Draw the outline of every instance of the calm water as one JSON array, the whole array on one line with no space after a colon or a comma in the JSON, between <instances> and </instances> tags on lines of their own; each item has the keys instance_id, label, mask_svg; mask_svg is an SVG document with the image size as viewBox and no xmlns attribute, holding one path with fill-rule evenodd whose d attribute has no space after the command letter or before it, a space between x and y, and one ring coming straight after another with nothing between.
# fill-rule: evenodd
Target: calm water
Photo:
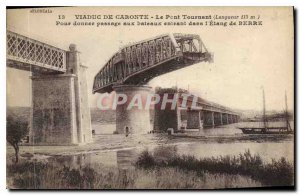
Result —
<instances>
[{"instance_id":1,"label":"calm water","mask_svg":"<svg viewBox=\"0 0 300 195\"><path fill-rule=\"evenodd\" d=\"M242 122L240 123L227 125L214 128L210 128L199 130L192 130L190 131L195 131L203 135L226 135L241 134L241 130L240 130L236 127L245 127L243 126L252 127L263 127L263 123L261 122ZM94 132L99 135L102 134L112 134L115 130L116 126L113 122L113 124L103 124L94 122L93 124L92 122L92 129L96 131ZM285 126L285 122L269 122L269 126L276 127L281 127ZM293 121L289 122L293 129L294 124Z\"/></svg>"},{"instance_id":2,"label":"calm water","mask_svg":"<svg viewBox=\"0 0 300 195\"><path fill-rule=\"evenodd\" d=\"M293 142L284 142L280 143L214 143L181 143L171 146L176 150L178 154L193 155L198 158L204 157L208 157L224 155L238 155L244 152L249 149L252 154L260 154L264 161L269 162L273 159L278 159L282 157L286 157L290 162L294 162L293 146ZM144 150L143 148L136 148L132 149L125 149L109 151L104 151L92 153L76 155L71 155L56 157L52 160L68 166L72 166L76 167L80 165L94 165L98 164L122 168L127 168L132 167L133 163L137 160L138 154ZM155 150L159 146L151 146L146 148L151 151Z\"/></svg>"},{"instance_id":3,"label":"calm water","mask_svg":"<svg viewBox=\"0 0 300 195\"><path fill-rule=\"evenodd\" d=\"M164 144L164 146L171 146L178 154L193 155L198 158L225 155L238 155L248 150L253 154L258 154L267 162L271 162L272 159L278 159L282 157L287 158L290 162L294 162L294 149L293 138L289 139L291 140L276 141L259 142L252 140L241 142L236 142L232 141L227 143L210 142L200 141L198 142L194 140L193 141L185 140L183 141L179 138L170 143ZM136 160L139 153L146 149L153 151L159 147L161 147L161 142L159 144L154 141L153 142L149 141L150 144L145 145L141 144L137 147L123 148L112 150L101 151L76 155L69 155L52 158L57 163L74 166L87 165L97 165L97 164L115 167L124 168L132 167L132 165ZM195 131L197 134L210 137L211 136L224 136L228 135L239 136L244 136L239 129L235 128L240 124L231 124L223 127L211 129L205 129L200 131ZM119 136L121 135L107 135L107 140L105 134L111 134L115 129L115 124L97 125L93 124L93 128L96 132L96 136L101 137L101 142L106 142L111 145L112 136ZM170 139L167 135L161 139ZM146 135L144 139L150 139ZM114 138L119 140L119 137Z\"/></svg>"},{"instance_id":4,"label":"calm water","mask_svg":"<svg viewBox=\"0 0 300 195\"><path fill-rule=\"evenodd\" d=\"M115 132L116 124L108 124L110 123L106 124L96 123L92 123L92 129L95 130L95 134L113 134L114 130Z\"/></svg>"}]
</instances>

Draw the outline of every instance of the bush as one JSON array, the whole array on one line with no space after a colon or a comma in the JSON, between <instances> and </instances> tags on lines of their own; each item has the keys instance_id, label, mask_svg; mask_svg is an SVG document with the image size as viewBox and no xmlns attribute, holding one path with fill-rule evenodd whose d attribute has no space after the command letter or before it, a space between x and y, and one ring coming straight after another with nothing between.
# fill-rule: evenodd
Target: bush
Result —
<instances>
[{"instance_id":1,"label":"bush","mask_svg":"<svg viewBox=\"0 0 300 195\"><path fill-rule=\"evenodd\" d=\"M193 156L170 154L163 152L161 148L153 154L146 150L141 153L136 163L137 169L133 170L131 169L125 170L121 169L89 166L74 168L67 167L56 163L52 164L40 162L23 162L16 164L7 165L7 181L9 188L28 189L122 189L145 188L164 189L187 188L198 188L202 189L215 188L251 187L268 186L289 186L294 185L294 166L284 158L278 160L274 160L270 163L265 164L259 155L253 155L248 151L238 156L223 156L197 159ZM164 155L165 159L157 158L160 155Z\"/></svg>"},{"instance_id":2,"label":"bush","mask_svg":"<svg viewBox=\"0 0 300 195\"><path fill-rule=\"evenodd\" d=\"M95 181L96 175L97 174L94 169L93 169L89 167L85 167L82 169L72 169L68 167L64 167L59 173L60 176L61 174L61 178L65 183L68 187L74 189L74 188L83 189L92 189Z\"/></svg>"},{"instance_id":3,"label":"bush","mask_svg":"<svg viewBox=\"0 0 300 195\"><path fill-rule=\"evenodd\" d=\"M206 173L200 177L193 171L187 171L176 168L170 167L159 168L151 170L145 169L121 169L102 167L82 167L77 168L63 167L59 164L53 164L28 162L24 163L21 162L18 166L14 165L8 166L8 180L12 181L12 183L8 183L8 188L31 189L208 189L217 188L240 187L257 187L261 186L260 183L249 178L236 175L212 174ZM37 171L34 176L33 171Z\"/></svg>"},{"instance_id":4,"label":"bush","mask_svg":"<svg viewBox=\"0 0 300 195\"><path fill-rule=\"evenodd\" d=\"M18 163L19 159L19 145L22 140L28 133L29 132L28 123L20 120L16 117L10 116L7 117L6 130L6 138L7 142L11 144L13 147L15 151L15 163Z\"/></svg>"},{"instance_id":5,"label":"bush","mask_svg":"<svg viewBox=\"0 0 300 195\"><path fill-rule=\"evenodd\" d=\"M45 173L45 170L50 169L48 168L52 169L53 168L48 166L50 165L44 163L38 162L25 162L23 163L13 164L7 166L7 177L12 177L14 178L13 183L14 186L18 186L18 188L23 189L34 189L39 188L42 182L42 178Z\"/></svg>"},{"instance_id":6,"label":"bush","mask_svg":"<svg viewBox=\"0 0 300 195\"><path fill-rule=\"evenodd\" d=\"M15 164L7 166L7 177L13 178L13 183L11 184L17 188L24 189L40 189L49 188L49 189L60 187L68 189L92 189L95 181L96 176L96 172L92 168L88 167L77 169L66 167L60 168L56 166L47 163L37 162L25 162L23 163Z\"/></svg>"},{"instance_id":7,"label":"bush","mask_svg":"<svg viewBox=\"0 0 300 195\"><path fill-rule=\"evenodd\" d=\"M145 168L149 168L155 166L156 164L155 160L152 154L150 154L148 150L146 150L142 152L138 158L137 162L136 163L137 166L140 167Z\"/></svg>"},{"instance_id":8,"label":"bush","mask_svg":"<svg viewBox=\"0 0 300 195\"><path fill-rule=\"evenodd\" d=\"M290 186L294 185L294 168L292 164L288 162L284 157L277 161L272 159L272 163L264 164L261 157L258 155L252 155L249 150L244 153L237 156L224 156L205 158L198 159L193 156L180 155L175 155L163 161L155 160L158 159L154 155L147 151L143 151L136 162L136 166L148 169L156 167L175 167L182 170L195 171L199 177L200 176L207 172L215 174L228 174L248 176L255 180L260 182L264 185L269 186Z\"/></svg>"}]
</instances>

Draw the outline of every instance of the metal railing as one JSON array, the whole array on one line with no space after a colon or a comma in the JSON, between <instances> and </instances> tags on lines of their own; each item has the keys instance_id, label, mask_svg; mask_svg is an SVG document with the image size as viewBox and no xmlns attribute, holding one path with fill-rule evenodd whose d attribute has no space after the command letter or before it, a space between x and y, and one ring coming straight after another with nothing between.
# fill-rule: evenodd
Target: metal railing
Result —
<instances>
[{"instance_id":1,"label":"metal railing","mask_svg":"<svg viewBox=\"0 0 300 195\"><path fill-rule=\"evenodd\" d=\"M50 45L30 38L11 31L7 31L6 39L7 47L7 60L10 60L40 67L60 72L66 72L66 51Z\"/></svg>"}]
</instances>

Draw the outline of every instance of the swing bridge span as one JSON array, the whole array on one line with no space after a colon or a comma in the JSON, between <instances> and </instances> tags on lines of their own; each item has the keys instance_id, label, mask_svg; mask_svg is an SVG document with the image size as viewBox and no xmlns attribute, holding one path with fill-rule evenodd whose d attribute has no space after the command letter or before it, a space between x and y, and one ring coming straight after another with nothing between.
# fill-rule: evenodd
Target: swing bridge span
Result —
<instances>
[{"instance_id":1,"label":"swing bridge span","mask_svg":"<svg viewBox=\"0 0 300 195\"><path fill-rule=\"evenodd\" d=\"M88 143L92 141L91 120L90 112L88 102L87 80L86 73L87 67L80 62L79 53L75 44L70 44L69 49L65 50L42 41L31 38L7 29L6 38L6 51L7 67L19 69L32 72L31 81L32 79L32 99L30 123L30 142L36 145L67 145ZM134 94L139 93L149 93L150 87L146 85L150 80L158 76L183 68L193 65L201 66L201 63L213 61L213 54L209 52L199 35L189 34L172 33L162 35L141 41L125 46L114 54L96 74L92 88L92 93L109 93L113 91L120 93ZM118 106L116 112L116 128L119 133L123 133L124 127L131 127L134 133L143 133L150 130L150 117L147 111L124 110L122 106ZM205 112L213 112L226 114L221 116L235 116L236 114L217 105L200 103L206 108ZM195 114L190 118L197 118ZM199 116L197 120L202 120Z\"/></svg>"}]
</instances>

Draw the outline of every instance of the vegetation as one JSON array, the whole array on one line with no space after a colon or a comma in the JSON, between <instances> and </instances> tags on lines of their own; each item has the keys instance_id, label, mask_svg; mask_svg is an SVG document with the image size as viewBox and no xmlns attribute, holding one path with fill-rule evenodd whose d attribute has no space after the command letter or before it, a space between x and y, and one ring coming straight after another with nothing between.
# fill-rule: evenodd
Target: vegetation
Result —
<instances>
[{"instance_id":1,"label":"vegetation","mask_svg":"<svg viewBox=\"0 0 300 195\"><path fill-rule=\"evenodd\" d=\"M181 170L194 171L200 176L207 172L214 174L227 174L236 175L247 176L256 181L260 182L266 186L290 186L294 185L294 169L293 165L283 158L277 161L273 159L271 163L263 163L262 158L258 155L252 155L249 150L244 153L237 156L224 156L205 158L197 159L193 156L180 156L173 153L175 152L171 152L172 156L164 154L163 159L155 152L153 154L148 151L144 151L139 157L136 163L137 166L146 169L160 168L167 167L172 167L177 168Z\"/></svg>"},{"instance_id":2,"label":"vegetation","mask_svg":"<svg viewBox=\"0 0 300 195\"><path fill-rule=\"evenodd\" d=\"M198 159L192 156L181 156L177 154L175 147L160 147L151 152L146 150L141 153L135 163L136 167L124 169L112 167L107 167L99 164L95 165L80 166L75 164L68 166L63 166L59 161L50 163L46 160L43 162L22 160L17 164L12 163L7 165L7 186L11 189L112 189L194 189L237 188L271 186L290 186L294 185L294 168L292 164L288 162L283 158L279 160L273 160L269 163L264 163L262 159L259 155L252 155L249 150L238 156L223 156Z\"/></svg>"},{"instance_id":3,"label":"vegetation","mask_svg":"<svg viewBox=\"0 0 300 195\"><path fill-rule=\"evenodd\" d=\"M15 162L18 163L19 159L19 144L23 138L27 135L29 130L28 127L28 123L15 119L15 117L9 116L7 118L7 127L6 125L7 133L6 138L7 142L11 144L13 147L15 151Z\"/></svg>"},{"instance_id":4,"label":"vegetation","mask_svg":"<svg viewBox=\"0 0 300 195\"><path fill-rule=\"evenodd\" d=\"M153 170L139 169L129 169L125 170L121 169L102 167L88 167L90 166L76 168L62 167L57 164L51 164L39 162L21 162L17 164L12 164L7 166L7 186L11 189L201 189L224 188L249 187L256 187L261 186L261 184L247 177L225 174L214 174L206 173L200 176L198 176L194 171L185 171L175 168L151 169Z\"/></svg>"}]
</instances>

